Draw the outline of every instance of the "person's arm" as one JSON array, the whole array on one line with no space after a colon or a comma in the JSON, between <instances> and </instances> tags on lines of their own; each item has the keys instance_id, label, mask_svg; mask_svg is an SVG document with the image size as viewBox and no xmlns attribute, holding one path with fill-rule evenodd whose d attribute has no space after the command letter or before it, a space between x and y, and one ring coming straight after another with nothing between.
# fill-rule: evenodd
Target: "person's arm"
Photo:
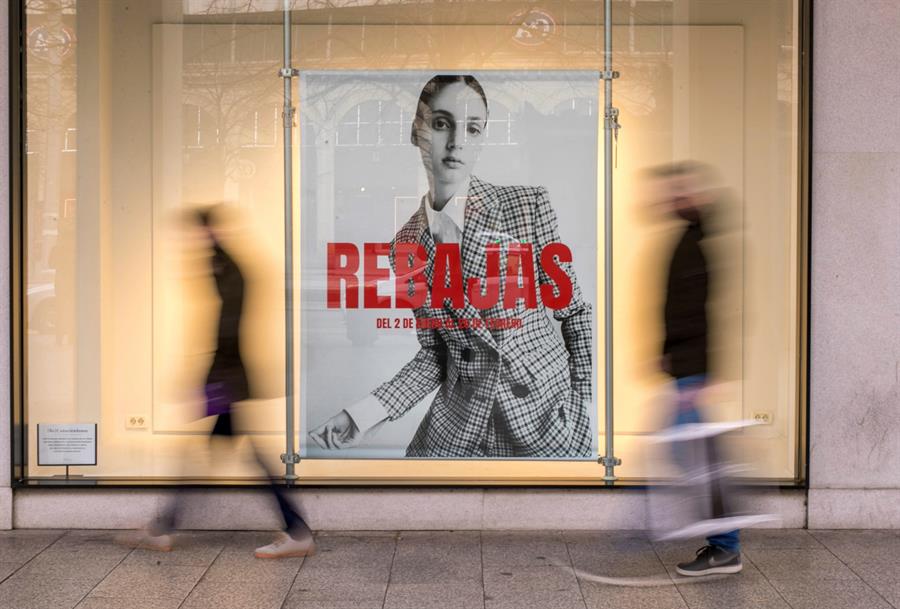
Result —
<instances>
[{"instance_id":1,"label":"person's arm","mask_svg":"<svg viewBox=\"0 0 900 609\"><path fill-rule=\"evenodd\" d=\"M569 366L572 388L583 404L590 402L592 395L592 309L590 304L584 300L571 263L557 261L559 266L569 278L572 286L572 297L569 303L564 307L553 311L553 317L561 323L561 331L569 357ZM538 255L548 244L560 242L557 217L550 203L547 190L542 187L538 189L538 196L535 209L535 245ZM542 285L552 282L539 264L538 282Z\"/></svg>"}]
</instances>

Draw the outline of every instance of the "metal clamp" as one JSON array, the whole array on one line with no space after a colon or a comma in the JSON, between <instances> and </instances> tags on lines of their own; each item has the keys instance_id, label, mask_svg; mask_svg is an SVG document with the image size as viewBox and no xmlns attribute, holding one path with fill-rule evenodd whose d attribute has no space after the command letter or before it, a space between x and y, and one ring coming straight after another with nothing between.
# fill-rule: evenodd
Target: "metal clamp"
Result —
<instances>
[{"instance_id":1,"label":"metal clamp","mask_svg":"<svg viewBox=\"0 0 900 609\"><path fill-rule=\"evenodd\" d=\"M292 78L300 75L300 71L298 68L280 68L278 73L280 77L285 78Z\"/></svg>"},{"instance_id":2,"label":"metal clamp","mask_svg":"<svg viewBox=\"0 0 900 609\"><path fill-rule=\"evenodd\" d=\"M622 127L618 122L619 113L619 109L615 107L609 107L605 114L605 119L608 127L616 131Z\"/></svg>"},{"instance_id":3,"label":"metal clamp","mask_svg":"<svg viewBox=\"0 0 900 609\"><path fill-rule=\"evenodd\" d=\"M286 453L280 455L280 460L281 458L282 463L288 464L288 463L292 464L296 464L300 463L301 459L299 454L295 452L290 454Z\"/></svg>"},{"instance_id":4,"label":"metal clamp","mask_svg":"<svg viewBox=\"0 0 900 609\"><path fill-rule=\"evenodd\" d=\"M622 461L621 459L613 456L612 457L606 456L601 456L599 459L599 463L605 467L613 466L617 466L621 465Z\"/></svg>"},{"instance_id":5,"label":"metal clamp","mask_svg":"<svg viewBox=\"0 0 900 609\"><path fill-rule=\"evenodd\" d=\"M601 80L612 80L616 79L620 77L620 72L613 70L605 71L600 71L599 75Z\"/></svg>"}]
</instances>

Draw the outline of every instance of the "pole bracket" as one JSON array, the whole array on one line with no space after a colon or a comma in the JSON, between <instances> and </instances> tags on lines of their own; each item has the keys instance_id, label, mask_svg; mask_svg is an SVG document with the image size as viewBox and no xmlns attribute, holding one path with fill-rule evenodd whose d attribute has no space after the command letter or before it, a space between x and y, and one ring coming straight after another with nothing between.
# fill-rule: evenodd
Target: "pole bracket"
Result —
<instances>
[{"instance_id":1,"label":"pole bracket","mask_svg":"<svg viewBox=\"0 0 900 609\"><path fill-rule=\"evenodd\" d=\"M285 78L291 78L296 77L300 75L300 70L297 68L288 68L284 67L280 68L278 73L280 77Z\"/></svg>"},{"instance_id":2,"label":"pole bracket","mask_svg":"<svg viewBox=\"0 0 900 609\"><path fill-rule=\"evenodd\" d=\"M620 77L620 72L613 70L604 70L599 72L600 80L612 80L616 79Z\"/></svg>"},{"instance_id":3,"label":"pole bracket","mask_svg":"<svg viewBox=\"0 0 900 609\"><path fill-rule=\"evenodd\" d=\"M289 454L287 453L281 454L280 457L282 463L289 464L296 464L300 463L301 459L298 453L294 452Z\"/></svg>"},{"instance_id":4,"label":"pole bracket","mask_svg":"<svg viewBox=\"0 0 900 609\"><path fill-rule=\"evenodd\" d=\"M598 460L600 464L606 467L612 467L621 465L622 461L621 459L614 456L601 456Z\"/></svg>"}]
</instances>

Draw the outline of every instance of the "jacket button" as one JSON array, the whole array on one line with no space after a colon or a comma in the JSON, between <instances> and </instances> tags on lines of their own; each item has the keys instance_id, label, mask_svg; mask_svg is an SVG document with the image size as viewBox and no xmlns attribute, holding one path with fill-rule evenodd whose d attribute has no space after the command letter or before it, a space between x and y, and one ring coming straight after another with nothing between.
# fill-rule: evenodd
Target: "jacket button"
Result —
<instances>
[{"instance_id":1,"label":"jacket button","mask_svg":"<svg viewBox=\"0 0 900 609\"><path fill-rule=\"evenodd\" d=\"M520 384L512 384L511 390L514 396L518 398L523 398L529 395L529 390L527 386Z\"/></svg>"},{"instance_id":2,"label":"jacket button","mask_svg":"<svg viewBox=\"0 0 900 609\"><path fill-rule=\"evenodd\" d=\"M495 362L499 360L499 353L495 351L491 350L492 351L488 351L487 356L488 360L492 362Z\"/></svg>"},{"instance_id":3,"label":"jacket button","mask_svg":"<svg viewBox=\"0 0 900 609\"><path fill-rule=\"evenodd\" d=\"M470 386L466 388L464 392L464 396L466 400L472 400L475 394L475 388Z\"/></svg>"},{"instance_id":4,"label":"jacket button","mask_svg":"<svg viewBox=\"0 0 900 609\"><path fill-rule=\"evenodd\" d=\"M467 362L470 362L472 358L472 353L471 349L465 347L462 351L462 359Z\"/></svg>"}]
</instances>

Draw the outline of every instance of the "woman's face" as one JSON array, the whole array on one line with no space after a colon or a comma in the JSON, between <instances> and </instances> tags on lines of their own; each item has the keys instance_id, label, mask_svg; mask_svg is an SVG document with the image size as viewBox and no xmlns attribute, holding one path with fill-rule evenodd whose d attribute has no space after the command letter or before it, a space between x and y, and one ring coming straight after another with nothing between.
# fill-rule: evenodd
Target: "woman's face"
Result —
<instances>
[{"instance_id":1,"label":"woman's face","mask_svg":"<svg viewBox=\"0 0 900 609\"><path fill-rule=\"evenodd\" d=\"M482 146L487 116L487 109L479 94L463 82L454 82L444 87L432 99L429 107L421 109L422 117L416 132L416 143L420 150L425 167L434 180L436 187L444 188L458 184L470 175L477 160Z\"/></svg>"}]
</instances>

